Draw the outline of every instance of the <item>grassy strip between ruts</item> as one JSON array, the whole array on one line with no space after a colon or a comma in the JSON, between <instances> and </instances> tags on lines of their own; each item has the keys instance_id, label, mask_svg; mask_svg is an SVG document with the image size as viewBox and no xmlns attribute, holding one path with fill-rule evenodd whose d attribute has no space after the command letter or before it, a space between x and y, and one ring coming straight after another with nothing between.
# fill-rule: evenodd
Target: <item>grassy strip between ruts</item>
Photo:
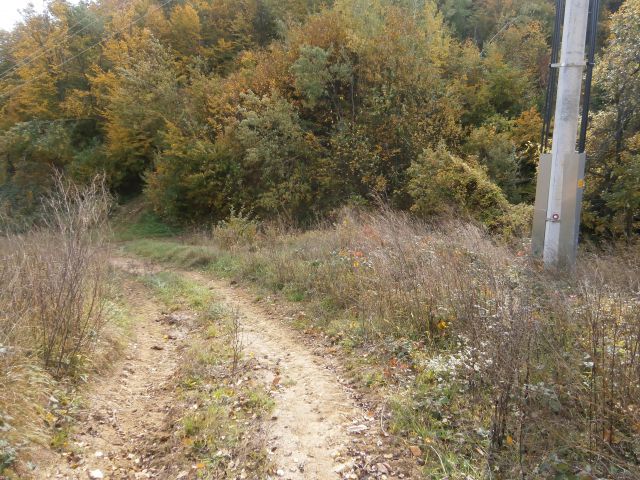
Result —
<instances>
[{"instance_id":1,"label":"grassy strip between ruts","mask_svg":"<svg viewBox=\"0 0 640 480\"><path fill-rule=\"evenodd\" d=\"M177 415L180 419L171 438L170 450L184 455L195 465L200 479L265 478L271 467L265 449L265 438L261 430L261 420L268 415L274 404L264 386L252 376L252 358L245 357L238 337L240 333L238 315L216 302L211 290L170 271L141 275L138 279L147 286L166 307L169 312L187 312L195 315L194 325L175 380L178 398ZM172 456L166 456L166 461L177 460Z\"/></svg>"}]
</instances>

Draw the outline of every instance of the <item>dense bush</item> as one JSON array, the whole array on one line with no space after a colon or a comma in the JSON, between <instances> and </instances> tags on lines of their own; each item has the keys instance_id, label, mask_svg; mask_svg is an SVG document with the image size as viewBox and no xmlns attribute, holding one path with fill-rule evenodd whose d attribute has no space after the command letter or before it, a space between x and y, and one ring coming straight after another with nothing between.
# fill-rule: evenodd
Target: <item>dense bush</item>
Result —
<instances>
[{"instance_id":1,"label":"dense bush","mask_svg":"<svg viewBox=\"0 0 640 480\"><path fill-rule=\"evenodd\" d=\"M530 217L525 208L517 208L509 203L500 187L490 181L484 169L472 158L466 161L448 152L444 146L440 146L435 150L426 150L409 169L408 190L414 201L412 211L424 218L435 216L454 218L461 216L475 219L488 227L495 232L508 236L520 236L527 232Z\"/></svg>"}]
</instances>

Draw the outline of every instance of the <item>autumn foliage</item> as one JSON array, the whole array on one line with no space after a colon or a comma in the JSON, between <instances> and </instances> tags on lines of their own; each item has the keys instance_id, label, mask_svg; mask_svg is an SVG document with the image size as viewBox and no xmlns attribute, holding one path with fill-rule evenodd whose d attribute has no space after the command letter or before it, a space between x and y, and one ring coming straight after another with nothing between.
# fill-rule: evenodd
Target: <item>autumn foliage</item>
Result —
<instances>
[{"instance_id":1,"label":"autumn foliage","mask_svg":"<svg viewBox=\"0 0 640 480\"><path fill-rule=\"evenodd\" d=\"M445 211L464 214L507 236L527 225L533 199L554 8L549 0L437 0L340 0L321 2L310 0L135 0L128 2L105 0L73 5L63 0L52 0L44 14L28 11L13 31L0 33L0 209L11 215L31 215L55 168L83 182L104 171L113 190L123 196L144 192L157 212L176 223L213 222L226 218L233 209L246 208L262 219L281 217L306 224L345 204L364 204L383 197L395 207L426 216ZM633 236L637 232L638 204L637 92L640 84L633 57L639 34L638 0L604 2L595 105L589 146L590 164L585 231L599 237Z\"/></svg>"}]
</instances>

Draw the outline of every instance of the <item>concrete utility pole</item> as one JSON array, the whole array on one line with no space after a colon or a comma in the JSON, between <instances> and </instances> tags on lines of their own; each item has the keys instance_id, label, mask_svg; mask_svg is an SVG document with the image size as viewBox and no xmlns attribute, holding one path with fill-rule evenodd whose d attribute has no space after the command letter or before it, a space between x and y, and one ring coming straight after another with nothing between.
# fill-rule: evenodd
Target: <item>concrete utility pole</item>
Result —
<instances>
[{"instance_id":1,"label":"concrete utility pole","mask_svg":"<svg viewBox=\"0 0 640 480\"><path fill-rule=\"evenodd\" d=\"M575 262L580 213L580 206L584 184L584 154L579 154L576 149L583 77L585 66L585 50L590 0L566 0L562 38L560 62L551 66L559 71L551 156L545 155L541 158L536 199L533 239L534 253L542 253L545 265L549 267L570 266Z\"/></svg>"}]
</instances>

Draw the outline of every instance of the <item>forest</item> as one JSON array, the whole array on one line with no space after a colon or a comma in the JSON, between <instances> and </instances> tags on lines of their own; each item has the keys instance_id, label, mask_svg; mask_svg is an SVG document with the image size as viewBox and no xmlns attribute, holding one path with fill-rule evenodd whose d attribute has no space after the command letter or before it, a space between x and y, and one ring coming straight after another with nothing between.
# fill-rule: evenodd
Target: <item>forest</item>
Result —
<instances>
[{"instance_id":1,"label":"forest","mask_svg":"<svg viewBox=\"0 0 640 480\"><path fill-rule=\"evenodd\" d=\"M43 15L29 10L13 31L0 33L0 211L5 218L35 216L41 194L49 188L52 169L85 183L97 173L105 173L109 188L123 200L142 193L161 217L174 224L215 223L242 209L260 219L282 218L299 225L309 225L346 205L369 205L382 201L423 218L460 215L482 223L504 237L528 232L534 194L555 7L551 0L341 0L321 2L314 0L102 0L75 4L54 0ZM601 7L597 62L588 138L588 171L583 220L583 234L594 241L630 239L637 235L640 206L639 71L640 3L608 0Z\"/></svg>"},{"instance_id":2,"label":"forest","mask_svg":"<svg viewBox=\"0 0 640 480\"><path fill-rule=\"evenodd\" d=\"M573 268L556 268L532 255L530 234L549 89L555 15L564 0L49 0L44 11L29 7L11 31L0 30L0 480L85 479L234 480L636 480L640 478L640 19L640 0L601 0L600 10L586 142L587 164L579 254Z\"/></svg>"}]
</instances>

